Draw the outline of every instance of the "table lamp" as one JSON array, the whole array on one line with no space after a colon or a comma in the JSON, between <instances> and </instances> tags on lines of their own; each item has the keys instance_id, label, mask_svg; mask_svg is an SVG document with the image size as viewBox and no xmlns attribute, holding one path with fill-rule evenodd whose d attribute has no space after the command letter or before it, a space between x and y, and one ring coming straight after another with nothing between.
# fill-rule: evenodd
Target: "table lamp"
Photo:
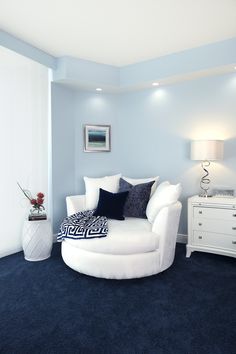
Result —
<instances>
[{"instance_id":1,"label":"table lamp","mask_svg":"<svg viewBox=\"0 0 236 354\"><path fill-rule=\"evenodd\" d=\"M209 197L208 192L208 191L210 187L210 182L209 173L207 169L210 165L210 161L223 159L223 152L224 142L221 140L197 140L191 142L191 160L199 160L201 161L201 165L205 173L202 177L200 182L200 186L203 192L198 196L205 197Z\"/></svg>"}]
</instances>

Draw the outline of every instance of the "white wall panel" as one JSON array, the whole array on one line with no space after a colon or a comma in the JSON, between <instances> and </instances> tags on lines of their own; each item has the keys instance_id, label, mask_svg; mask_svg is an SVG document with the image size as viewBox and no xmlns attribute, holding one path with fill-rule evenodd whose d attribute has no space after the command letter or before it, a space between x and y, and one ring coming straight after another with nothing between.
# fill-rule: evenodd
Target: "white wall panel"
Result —
<instances>
[{"instance_id":1,"label":"white wall panel","mask_svg":"<svg viewBox=\"0 0 236 354\"><path fill-rule=\"evenodd\" d=\"M34 194L40 191L46 195L46 205L47 207L48 185L48 92L49 88L48 83L48 69L40 64L4 48L0 46L0 167L0 220L1 224L0 239L0 256L12 253L21 249L21 236L22 224L30 209L29 203L25 200L16 183L18 180L24 188L29 189Z\"/></svg>"}]
</instances>

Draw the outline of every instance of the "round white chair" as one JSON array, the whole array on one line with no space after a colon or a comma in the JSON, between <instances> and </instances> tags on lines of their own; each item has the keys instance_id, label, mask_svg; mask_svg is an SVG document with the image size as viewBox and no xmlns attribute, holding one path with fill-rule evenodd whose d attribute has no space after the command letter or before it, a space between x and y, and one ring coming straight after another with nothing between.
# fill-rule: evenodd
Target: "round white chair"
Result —
<instances>
[{"instance_id":1,"label":"round white chair","mask_svg":"<svg viewBox=\"0 0 236 354\"><path fill-rule=\"evenodd\" d=\"M138 278L153 275L163 271L170 267L174 259L177 234L182 204L178 202L162 209L161 208L152 225L147 219L127 218L123 221L111 220L108 221L109 231L107 237L90 240L75 240L67 239L62 242L61 251L64 262L71 268L81 273L96 277L111 279L125 279ZM79 196L71 196L66 198L68 215L85 210L85 195Z\"/></svg>"}]
</instances>

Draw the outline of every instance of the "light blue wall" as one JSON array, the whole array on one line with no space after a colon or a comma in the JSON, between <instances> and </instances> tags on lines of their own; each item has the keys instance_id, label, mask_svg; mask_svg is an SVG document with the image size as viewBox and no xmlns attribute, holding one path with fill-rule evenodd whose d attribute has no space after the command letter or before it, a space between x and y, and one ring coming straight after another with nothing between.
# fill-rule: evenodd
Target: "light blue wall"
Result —
<instances>
[{"instance_id":1,"label":"light blue wall","mask_svg":"<svg viewBox=\"0 0 236 354\"><path fill-rule=\"evenodd\" d=\"M98 177L119 172L119 163L117 160L119 155L118 116L118 96L111 94L104 94L79 91L68 88L63 85L52 83L52 168L53 174L52 178L53 182L53 218L54 232L57 232L61 221L66 215L66 210L65 199L67 195L72 195L84 192L83 175ZM83 150L83 128L84 124L107 124L112 126L111 134L112 136L112 151L108 153L85 153Z\"/></svg>"},{"instance_id":2,"label":"light blue wall","mask_svg":"<svg viewBox=\"0 0 236 354\"><path fill-rule=\"evenodd\" d=\"M76 111L75 126L75 147L76 175L75 174L76 182L76 190L80 193L84 193L84 189L83 176L98 177L111 174L120 173L120 145L123 142L120 142L119 127L119 113L118 96L113 94L105 94L101 93L77 91L76 98L75 113ZM93 153L88 153L84 152L83 132L84 124L96 124L111 125L111 152Z\"/></svg>"},{"instance_id":3,"label":"light blue wall","mask_svg":"<svg viewBox=\"0 0 236 354\"><path fill-rule=\"evenodd\" d=\"M69 57L62 57L57 59L57 69L54 71L53 76L54 81L62 81L64 80L77 83L86 87L88 85L93 85L93 87L101 86L112 87L119 87L119 68L113 66L95 63L96 62Z\"/></svg>"},{"instance_id":4,"label":"light blue wall","mask_svg":"<svg viewBox=\"0 0 236 354\"><path fill-rule=\"evenodd\" d=\"M119 105L119 119L120 123L118 134L122 142L118 158L121 162L120 169L123 174L136 177L159 175L162 181L167 179L172 183L181 182L183 187L182 201L183 207L179 232L185 234L187 233L187 197L199 192L198 184L201 174L200 164L196 161L191 161L189 157L190 148L189 144L191 139L225 139L225 157L223 161L212 164L210 170L213 185L222 185L236 188L236 74L200 79L170 86L121 95Z\"/></svg>"},{"instance_id":5,"label":"light blue wall","mask_svg":"<svg viewBox=\"0 0 236 354\"><path fill-rule=\"evenodd\" d=\"M71 89L58 84L53 83L52 86L52 177L53 211L54 232L58 231L59 226L66 214L66 207L65 198L66 196L75 194L75 135L75 92Z\"/></svg>"},{"instance_id":6,"label":"light blue wall","mask_svg":"<svg viewBox=\"0 0 236 354\"><path fill-rule=\"evenodd\" d=\"M40 63L41 64L53 69L55 69L57 64L56 62L56 58L41 50L20 39L15 37L4 31L0 30L0 45L5 47L27 57Z\"/></svg>"},{"instance_id":7,"label":"light blue wall","mask_svg":"<svg viewBox=\"0 0 236 354\"><path fill-rule=\"evenodd\" d=\"M126 87L139 84L143 82L159 80L178 75L184 75L189 73L193 73L214 68L230 65L234 66L236 61L236 38L232 38L227 40L206 45L161 57L143 62L122 67L120 71L120 87Z\"/></svg>"},{"instance_id":8,"label":"light blue wall","mask_svg":"<svg viewBox=\"0 0 236 354\"><path fill-rule=\"evenodd\" d=\"M84 192L83 176L102 176L120 172L125 175L132 177L145 177L153 175L160 175L161 181L168 180L172 183L182 182L183 188L183 210L179 232L187 234L187 197L199 192L198 184L201 173L199 162L189 160L189 144L191 139L225 139L225 157L223 161L217 163L213 163L210 170L213 184L236 187L236 73L227 75L195 80L175 85L129 93L117 94L109 94L62 89L59 84L54 86L53 100L57 108L54 112L59 118L53 117L58 141L54 139L54 143L63 145L54 149L54 202L56 208L55 215L55 226L59 223L58 216L65 214L64 199L65 195ZM84 123L101 124L112 124L112 151L108 153L83 153L83 127ZM75 172L73 176L68 174L68 169ZM68 123L74 124L70 129ZM68 128L69 134L65 134ZM74 135L73 142L72 130Z\"/></svg>"}]
</instances>

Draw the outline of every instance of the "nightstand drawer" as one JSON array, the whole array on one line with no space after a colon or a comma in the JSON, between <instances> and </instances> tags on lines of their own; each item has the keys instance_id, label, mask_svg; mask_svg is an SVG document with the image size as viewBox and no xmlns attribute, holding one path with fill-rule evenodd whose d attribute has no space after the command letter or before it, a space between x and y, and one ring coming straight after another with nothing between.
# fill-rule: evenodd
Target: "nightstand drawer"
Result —
<instances>
[{"instance_id":1,"label":"nightstand drawer","mask_svg":"<svg viewBox=\"0 0 236 354\"><path fill-rule=\"evenodd\" d=\"M206 232L202 232L194 231L193 236L193 244L199 246L203 246L219 248L232 250L236 252L236 237L228 235L226 236L222 236L222 234Z\"/></svg>"},{"instance_id":2,"label":"nightstand drawer","mask_svg":"<svg viewBox=\"0 0 236 354\"><path fill-rule=\"evenodd\" d=\"M198 218L200 217L205 218L209 218L225 220L231 220L236 222L236 210L231 209L227 209L200 207L193 207L194 211L193 212L194 218Z\"/></svg>"},{"instance_id":3,"label":"nightstand drawer","mask_svg":"<svg viewBox=\"0 0 236 354\"><path fill-rule=\"evenodd\" d=\"M215 219L214 219L194 218L193 223L193 230L208 232L210 232L222 234L235 235L236 237L236 219L234 222L216 219Z\"/></svg>"}]
</instances>

